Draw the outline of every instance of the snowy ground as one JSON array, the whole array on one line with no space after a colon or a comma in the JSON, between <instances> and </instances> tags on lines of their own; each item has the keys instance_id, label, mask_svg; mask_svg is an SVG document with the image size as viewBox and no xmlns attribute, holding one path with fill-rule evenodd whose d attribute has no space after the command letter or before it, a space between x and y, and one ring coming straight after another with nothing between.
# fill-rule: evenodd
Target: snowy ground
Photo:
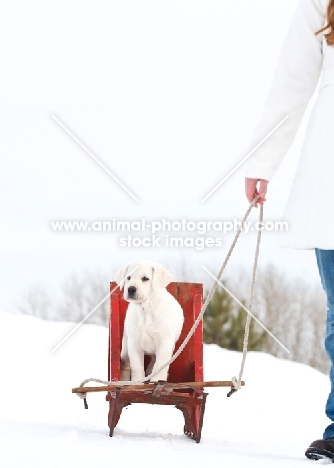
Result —
<instances>
[{"instance_id":1,"label":"snowy ground","mask_svg":"<svg viewBox=\"0 0 334 468\"><path fill-rule=\"evenodd\" d=\"M253 467L305 467L325 463L306 460L304 452L310 442L321 435L327 422L323 409L329 387L328 377L306 366L277 359L261 353L249 353L245 374L246 386L231 398L226 398L226 389L209 389L201 443L197 444L184 436L181 412L173 408L147 405L134 405L124 410L112 439L108 437L107 416L108 409L103 394L89 396L89 410L85 411L81 400L71 393L71 389L87 377L106 378L108 330L96 326L84 325L51 356L50 351L72 328L73 324L45 322L29 317L0 313L1 382L0 423L0 462L2 467L73 468L119 466L124 467L160 464L184 467L216 466ZM220 349L214 345L205 345L205 379L226 380L239 371L240 354Z\"/></svg>"}]
</instances>

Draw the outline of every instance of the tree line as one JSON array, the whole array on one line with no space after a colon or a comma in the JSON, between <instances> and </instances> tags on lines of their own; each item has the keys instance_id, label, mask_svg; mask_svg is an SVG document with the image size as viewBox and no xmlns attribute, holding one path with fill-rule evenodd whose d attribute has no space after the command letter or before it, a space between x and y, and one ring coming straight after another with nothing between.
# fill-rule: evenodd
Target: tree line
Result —
<instances>
[{"instance_id":1,"label":"tree line","mask_svg":"<svg viewBox=\"0 0 334 468\"><path fill-rule=\"evenodd\" d=\"M255 320L251 321L248 349L252 351L262 351L278 357L306 364L326 373L329 369L329 361L324 348L326 309L325 295L320 285L311 285L301 278L288 278L273 265L270 264L258 269L252 312L290 352L289 355ZM20 312L47 320L79 322L84 319L109 292L109 279L106 274L84 273L80 275L73 275L64 283L59 295L56 298L40 287L31 290L21 298L18 308ZM237 351L242 351L245 324L247 313L243 307L248 307L248 301L250 290L250 278L241 271L236 275L222 282L240 301L244 306L240 306L224 288L218 287L204 315L203 326L205 343L214 343L224 348ZM86 323L108 326L109 320L109 302L107 298L88 319ZM179 281L187 281L189 276L183 267L180 275L175 275ZM206 285L207 289L212 285Z\"/></svg>"}]
</instances>

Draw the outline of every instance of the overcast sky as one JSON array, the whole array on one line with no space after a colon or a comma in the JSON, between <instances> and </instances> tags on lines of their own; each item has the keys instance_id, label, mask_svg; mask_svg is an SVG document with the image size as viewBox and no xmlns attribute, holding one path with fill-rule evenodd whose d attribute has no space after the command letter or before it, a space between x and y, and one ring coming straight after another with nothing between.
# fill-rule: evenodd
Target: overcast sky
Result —
<instances>
[{"instance_id":1,"label":"overcast sky","mask_svg":"<svg viewBox=\"0 0 334 468\"><path fill-rule=\"evenodd\" d=\"M242 0L90 1L8 1L1 1L0 27L1 59L0 116L1 264L0 309L7 309L12 299L37 284L53 290L73 272L104 271L113 279L114 272L130 259L144 257L174 266L182 259L192 271L194 282L203 279L202 264L219 270L232 236L224 236L222 247L208 247L201 251L190 248L163 248L167 232L161 233L160 248L122 248L119 244L120 233L56 233L51 230L51 220L162 220L230 220L242 218L248 206L244 193L243 167L239 168L205 203L200 201L245 155L274 71L280 47L297 2L293 0ZM298 274L313 282L319 281L313 251L300 251L278 248L276 234L271 232L263 235L261 263L273 262L288 274ZM269 188L265 212L266 220L278 220L282 214L297 162L307 119L307 114L296 139ZM251 263L255 236L248 234L240 243L233 259L234 265ZM55 115L140 202L135 200L52 119L51 114Z\"/></svg>"}]
</instances>

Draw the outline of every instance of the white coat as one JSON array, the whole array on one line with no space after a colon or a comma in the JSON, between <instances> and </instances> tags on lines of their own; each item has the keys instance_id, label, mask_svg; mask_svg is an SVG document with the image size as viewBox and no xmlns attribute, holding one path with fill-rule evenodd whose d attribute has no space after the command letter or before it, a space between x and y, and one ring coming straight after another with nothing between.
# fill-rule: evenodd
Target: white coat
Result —
<instances>
[{"instance_id":1,"label":"white coat","mask_svg":"<svg viewBox=\"0 0 334 468\"><path fill-rule=\"evenodd\" d=\"M288 113L289 117L273 135L255 151L247 166L246 177L271 180L279 165L291 145L300 124L307 105L314 93L321 75L319 92L309 120L296 174L282 219L289 222L289 230L282 236L281 247L287 247L305 249L319 248L324 249L334 249L334 46L328 46L322 32L315 36L315 32L327 25L327 9L329 0L300 0L283 45L271 87L265 105L263 114L255 130L250 149L255 147Z\"/></svg>"}]
</instances>

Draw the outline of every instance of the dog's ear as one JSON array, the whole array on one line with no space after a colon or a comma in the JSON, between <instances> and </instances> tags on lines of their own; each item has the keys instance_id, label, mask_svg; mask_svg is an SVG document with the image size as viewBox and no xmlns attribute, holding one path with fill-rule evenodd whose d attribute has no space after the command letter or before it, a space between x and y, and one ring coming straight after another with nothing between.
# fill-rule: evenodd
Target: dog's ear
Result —
<instances>
[{"instance_id":1,"label":"dog's ear","mask_svg":"<svg viewBox=\"0 0 334 468\"><path fill-rule=\"evenodd\" d=\"M127 272L130 265L130 263L129 263L116 272L115 276L115 280L121 290L122 290L124 286L124 282L126 275Z\"/></svg>"},{"instance_id":2,"label":"dog's ear","mask_svg":"<svg viewBox=\"0 0 334 468\"><path fill-rule=\"evenodd\" d=\"M152 281L152 286L154 291L158 291L160 289L164 288L172 281L173 277L171 273L165 268L159 264L158 263L154 263L152 267L153 276Z\"/></svg>"}]
</instances>

